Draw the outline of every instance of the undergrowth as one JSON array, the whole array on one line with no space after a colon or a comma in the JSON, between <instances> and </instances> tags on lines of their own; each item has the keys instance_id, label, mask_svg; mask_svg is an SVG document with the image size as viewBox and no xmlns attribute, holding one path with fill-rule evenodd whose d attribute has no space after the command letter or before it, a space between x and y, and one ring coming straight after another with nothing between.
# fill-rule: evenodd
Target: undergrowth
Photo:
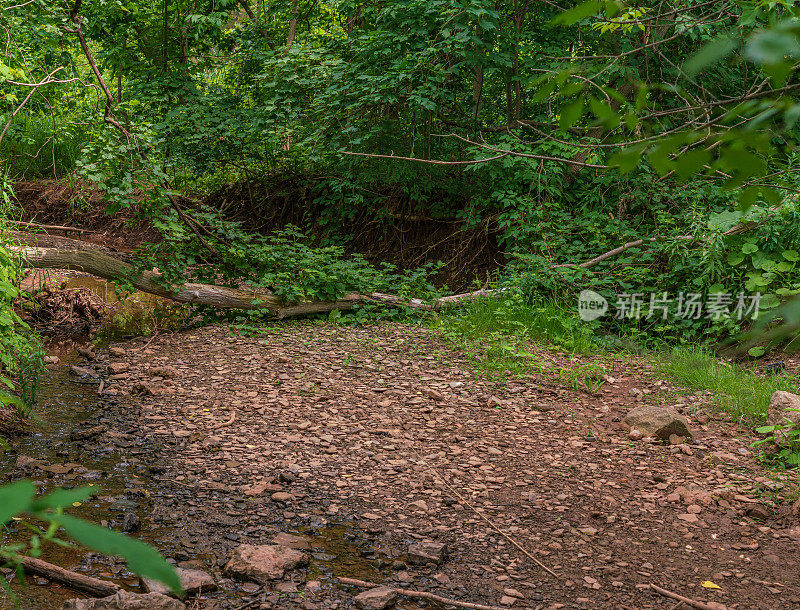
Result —
<instances>
[{"instance_id":1,"label":"undergrowth","mask_svg":"<svg viewBox=\"0 0 800 610\"><path fill-rule=\"evenodd\" d=\"M458 311L444 314L435 319L432 326L467 353L478 366L489 374L520 375L535 373L544 375L574 389L594 393L603 385L605 376L613 371L612 357L624 353L650 360L664 377L689 390L709 390L713 395L715 408L730 415L742 424L753 426L764 423L770 398L776 390L800 392L800 378L782 370L772 373L759 372L756 368L720 360L708 347L671 347L665 343L643 354L633 354L630 349L618 348L627 344L625 337L603 337L600 325L581 321L576 314L548 303L527 304L520 294L513 293L503 299L486 299L472 303ZM548 354L554 347L564 357L553 358Z\"/></svg>"},{"instance_id":2,"label":"undergrowth","mask_svg":"<svg viewBox=\"0 0 800 610\"><path fill-rule=\"evenodd\" d=\"M797 393L800 389L800 378L783 370L772 373L761 372L750 366L722 361L715 357L709 350L702 348L676 348L671 352L657 356L658 371L682 386L695 390L706 390L712 392L715 407L724 412L729 414L745 425L756 425L765 421L770 398L775 391L781 390Z\"/></svg>"}]
</instances>

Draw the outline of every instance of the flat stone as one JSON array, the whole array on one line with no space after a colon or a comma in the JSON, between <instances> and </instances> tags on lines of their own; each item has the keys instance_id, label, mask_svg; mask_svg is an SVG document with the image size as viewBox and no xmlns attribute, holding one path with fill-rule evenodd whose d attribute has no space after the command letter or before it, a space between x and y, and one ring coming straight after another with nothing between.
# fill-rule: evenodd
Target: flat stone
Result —
<instances>
[{"instance_id":1,"label":"flat stone","mask_svg":"<svg viewBox=\"0 0 800 610\"><path fill-rule=\"evenodd\" d=\"M40 461L32 457L20 454L16 459L14 469L21 469L26 468L30 466L34 467L38 467L42 465Z\"/></svg>"},{"instance_id":2,"label":"flat stone","mask_svg":"<svg viewBox=\"0 0 800 610\"><path fill-rule=\"evenodd\" d=\"M87 428L81 429L75 429L70 432L70 440L85 440L101 434L108 431L108 427L102 423L101 424Z\"/></svg>"},{"instance_id":3,"label":"flat stone","mask_svg":"<svg viewBox=\"0 0 800 610\"><path fill-rule=\"evenodd\" d=\"M272 543L277 545L299 550L308 550L311 548L308 540L302 537L280 532L271 541Z\"/></svg>"},{"instance_id":4,"label":"flat stone","mask_svg":"<svg viewBox=\"0 0 800 610\"><path fill-rule=\"evenodd\" d=\"M275 585L274 590L280 593L289 594L295 594L299 591L297 584L290 582L280 582Z\"/></svg>"},{"instance_id":5,"label":"flat stone","mask_svg":"<svg viewBox=\"0 0 800 610\"><path fill-rule=\"evenodd\" d=\"M243 544L234 549L231 557L225 568L225 572L230 575L245 580L252 580L261 584L266 584L270 581L282 578L286 572L308 564L309 556L295 549L277 545L251 545Z\"/></svg>"},{"instance_id":6,"label":"flat stone","mask_svg":"<svg viewBox=\"0 0 800 610\"><path fill-rule=\"evenodd\" d=\"M396 590L389 587L381 586L363 592L356 596L353 600L357 606L363 610L383 610L394 605L399 597Z\"/></svg>"},{"instance_id":7,"label":"flat stone","mask_svg":"<svg viewBox=\"0 0 800 610\"><path fill-rule=\"evenodd\" d=\"M125 362L113 362L108 365L107 369L108 373L112 375L116 375L128 372L130 369L129 363Z\"/></svg>"},{"instance_id":8,"label":"flat stone","mask_svg":"<svg viewBox=\"0 0 800 610\"><path fill-rule=\"evenodd\" d=\"M92 369L86 367L72 366L70 368L70 372L74 375L81 377L89 377L93 379L99 379L99 374Z\"/></svg>"},{"instance_id":9,"label":"flat stone","mask_svg":"<svg viewBox=\"0 0 800 610\"><path fill-rule=\"evenodd\" d=\"M97 599L72 599L64 603L61 610L185 610L186 606L179 601L158 593L150 593L140 594L121 591L113 596Z\"/></svg>"},{"instance_id":10,"label":"flat stone","mask_svg":"<svg viewBox=\"0 0 800 610\"><path fill-rule=\"evenodd\" d=\"M177 378L179 375L178 371L174 367L168 366L155 366L157 367L152 367L148 370L149 376L158 376L166 379L170 379Z\"/></svg>"},{"instance_id":11,"label":"flat stone","mask_svg":"<svg viewBox=\"0 0 800 610\"><path fill-rule=\"evenodd\" d=\"M432 542L417 542L409 545L407 554L409 563L416 565L424 565L430 563L440 564L447 558L448 550L446 545L442 543Z\"/></svg>"},{"instance_id":12,"label":"flat stone","mask_svg":"<svg viewBox=\"0 0 800 610\"><path fill-rule=\"evenodd\" d=\"M216 590L217 586L212 577L204 571L195 569L188 569L177 567L175 569L179 577L185 595L191 596L203 592L208 592ZM146 592L158 593L164 595L172 595L168 588L161 582L145 577L141 579L144 588Z\"/></svg>"},{"instance_id":13,"label":"flat stone","mask_svg":"<svg viewBox=\"0 0 800 610\"><path fill-rule=\"evenodd\" d=\"M277 502L282 502L284 503L289 502L294 499L293 495L287 492L278 491L271 495L271 500Z\"/></svg>"}]
</instances>

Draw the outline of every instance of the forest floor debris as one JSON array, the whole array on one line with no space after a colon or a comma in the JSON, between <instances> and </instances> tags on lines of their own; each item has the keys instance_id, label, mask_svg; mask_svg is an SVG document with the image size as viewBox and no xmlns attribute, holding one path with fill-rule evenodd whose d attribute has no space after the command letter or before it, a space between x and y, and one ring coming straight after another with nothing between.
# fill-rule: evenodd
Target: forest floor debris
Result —
<instances>
[{"instance_id":1,"label":"forest floor debris","mask_svg":"<svg viewBox=\"0 0 800 610\"><path fill-rule=\"evenodd\" d=\"M141 530L161 531L170 541L162 550L180 565L211 571L221 589L234 588L259 600L251 607L336 608L352 598L334 579L319 578L327 569L335 577L354 577L397 589L413 589L468 603L536 608L668 608L675 602L655 593L650 583L705 603L744 608L777 608L800 604L795 563L800 527L785 500L792 484L788 474L765 470L750 449L751 433L709 410L709 397L702 392L687 396L632 358L617 358L606 383L593 393L570 390L544 377L491 379L438 334L417 326L396 324L356 327L307 322L269 326L253 336L235 336L227 326L213 326L119 344L80 365L104 376L103 398L113 418L82 423L73 435L87 452L95 445L111 445L123 456L148 445L151 482L134 497L148 508ZM283 580L258 584L232 582L222 571L237 546L278 544L276 536L289 533L309 539L312 566L288 570ZM669 406L686 418L695 437L677 445L630 439L623 417L640 405ZM327 529L344 527L366 570L340 562L317 542ZM413 561L408 547L429 549L430 562ZM551 365L574 366L574 358L550 353Z\"/></svg>"}]
</instances>

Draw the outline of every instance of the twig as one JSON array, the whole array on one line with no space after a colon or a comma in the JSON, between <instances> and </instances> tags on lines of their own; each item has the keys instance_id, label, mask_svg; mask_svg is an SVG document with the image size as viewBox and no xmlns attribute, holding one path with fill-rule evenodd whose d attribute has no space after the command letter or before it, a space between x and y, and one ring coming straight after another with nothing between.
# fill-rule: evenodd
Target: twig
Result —
<instances>
[{"instance_id":1,"label":"twig","mask_svg":"<svg viewBox=\"0 0 800 610\"><path fill-rule=\"evenodd\" d=\"M412 598L429 600L448 605L456 606L473 610L504 610L496 606L490 606L460 601L443 597L431 593L391 587L397 594ZM374 588L382 586L378 584L351 578L342 577L338 577L339 583L366 588Z\"/></svg>"},{"instance_id":2,"label":"twig","mask_svg":"<svg viewBox=\"0 0 800 610\"><path fill-rule=\"evenodd\" d=\"M477 160L461 161L451 161L424 159L412 157L352 152L350 151L342 151L345 155L384 159L403 160L426 164L454 166L463 165L473 165L493 161L507 156L514 153L504 151L503 153L492 157Z\"/></svg>"},{"instance_id":3,"label":"twig","mask_svg":"<svg viewBox=\"0 0 800 610\"><path fill-rule=\"evenodd\" d=\"M236 413L237 412L233 411L230 418L226 421L216 425L211 428L212 430L216 430L230 425L235 422L236 417Z\"/></svg>"},{"instance_id":4,"label":"twig","mask_svg":"<svg viewBox=\"0 0 800 610\"><path fill-rule=\"evenodd\" d=\"M558 579L559 576L530 553L505 532L502 530L492 521L465 499L450 485L447 482L441 474L434 468L418 453L412 450L423 464L427 468L436 476L444 487L457 498L461 503L469 508L489 525L493 529L550 575Z\"/></svg>"},{"instance_id":5,"label":"twig","mask_svg":"<svg viewBox=\"0 0 800 610\"><path fill-rule=\"evenodd\" d=\"M678 601L691 607L701 610L727 610L725 605L715 602L708 603L697 601L659 587L651 583L649 586L658 593L664 596Z\"/></svg>"},{"instance_id":6,"label":"twig","mask_svg":"<svg viewBox=\"0 0 800 610\"><path fill-rule=\"evenodd\" d=\"M28 221L6 220L7 223L14 224L20 226L30 227L36 229L40 229L45 231L52 230L67 232L90 233L95 233L97 232L88 229L57 225L44 225Z\"/></svg>"}]
</instances>

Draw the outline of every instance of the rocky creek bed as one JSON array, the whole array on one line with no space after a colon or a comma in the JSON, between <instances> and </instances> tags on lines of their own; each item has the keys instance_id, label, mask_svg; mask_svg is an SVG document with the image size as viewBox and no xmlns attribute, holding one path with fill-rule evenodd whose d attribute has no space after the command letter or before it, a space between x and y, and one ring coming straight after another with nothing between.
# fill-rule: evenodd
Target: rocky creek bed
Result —
<instances>
[{"instance_id":1,"label":"rocky creek bed","mask_svg":"<svg viewBox=\"0 0 800 610\"><path fill-rule=\"evenodd\" d=\"M709 411L707 395L685 396L633 362L618 360L612 379L595 395L568 390L542 379L490 380L436 334L418 327L390 324L361 329L314 323L276 324L253 337L235 336L223 325L141 339L97 351L84 361L53 364L43 387L41 432L20 440L5 457L7 479L34 478L43 488L92 483L103 492L73 512L149 541L180 568L206 571L218 588L185 601L189 608L301 608L311 610L349 607L360 589L342 585L336 577L352 577L468 602L522 608L672 608L676 602L655 593L651 583L685 596L738 608L788 608L800 606L800 570L796 565L800 524L783 503L790 476L764 470L749 450L750 435ZM665 404L681 411L695 438L673 437L673 445L631 437L623 418L634 407ZM145 590L120 562L83 551L47 551L46 558L65 567L112 580L136 593ZM22 608L57 608L75 593L34 578L22 594ZM246 565L257 548L294 548L304 558L269 570ZM422 607L433 602L400 596L398 608ZM569 365L564 356L542 353L554 366ZM366 608L395 601L387 599L358 602Z\"/></svg>"}]
</instances>

